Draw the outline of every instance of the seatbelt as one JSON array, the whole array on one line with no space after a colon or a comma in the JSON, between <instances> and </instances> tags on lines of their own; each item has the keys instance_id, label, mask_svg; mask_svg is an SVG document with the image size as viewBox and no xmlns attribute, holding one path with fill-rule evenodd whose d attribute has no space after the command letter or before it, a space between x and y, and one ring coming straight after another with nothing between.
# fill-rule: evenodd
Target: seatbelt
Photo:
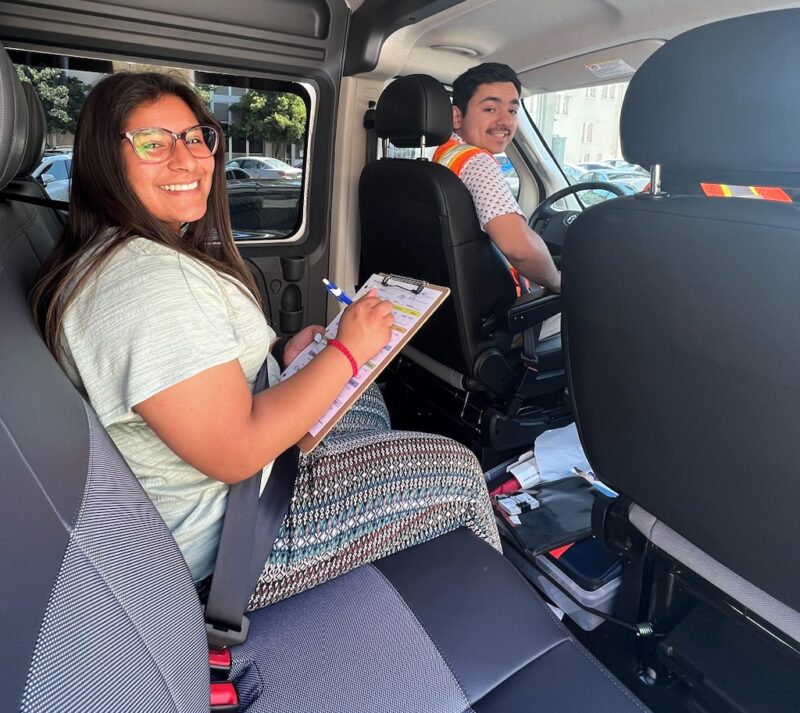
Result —
<instances>
[{"instance_id":1,"label":"seatbelt","mask_svg":"<svg viewBox=\"0 0 800 713\"><path fill-rule=\"evenodd\" d=\"M299 455L298 446L291 446L275 460L263 492L259 498L261 471L230 487L213 577L205 610L206 630L210 647L216 649L242 643L246 640L249 628L249 620L244 614L259 577L271 552L281 524L288 511L296 478ZM265 360L256 378L254 394L269 387L267 364Z\"/></svg>"},{"instance_id":2,"label":"seatbelt","mask_svg":"<svg viewBox=\"0 0 800 713\"><path fill-rule=\"evenodd\" d=\"M42 197L32 196L25 194L18 193L5 189L0 192L0 199L4 199L52 208L61 211L68 211L69 207L69 203L65 201L60 201Z\"/></svg>"}]
</instances>

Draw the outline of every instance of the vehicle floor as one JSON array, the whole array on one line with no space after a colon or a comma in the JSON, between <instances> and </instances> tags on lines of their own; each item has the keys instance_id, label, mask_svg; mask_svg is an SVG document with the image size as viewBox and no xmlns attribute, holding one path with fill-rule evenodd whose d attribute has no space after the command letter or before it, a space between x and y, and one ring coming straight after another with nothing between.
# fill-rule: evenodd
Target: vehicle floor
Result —
<instances>
[{"instance_id":1,"label":"vehicle floor","mask_svg":"<svg viewBox=\"0 0 800 713\"><path fill-rule=\"evenodd\" d=\"M672 682L668 685L651 685L644 682L639 678L635 652L637 647L636 636L633 632L609 622L604 623L592 631L586 632L566 616L563 621L572 634L654 713L705 713L706 709L699 706L692 698L690 689L680 681Z\"/></svg>"}]
</instances>

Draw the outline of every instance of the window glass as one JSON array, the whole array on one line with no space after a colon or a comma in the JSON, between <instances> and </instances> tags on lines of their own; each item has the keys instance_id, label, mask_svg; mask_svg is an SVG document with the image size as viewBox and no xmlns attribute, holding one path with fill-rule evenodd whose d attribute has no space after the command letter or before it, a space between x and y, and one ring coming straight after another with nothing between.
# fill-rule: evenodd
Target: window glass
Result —
<instances>
[{"instance_id":1,"label":"window glass","mask_svg":"<svg viewBox=\"0 0 800 713\"><path fill-rule=\"evenodd\" d=\"M570 184L592 181L615 183L626 195L643 190L649 181L648 172L636 165L630 164L622 158L619 136L619 121L621 109L628 83L620 82L572 90L538 94L524 99L523 104L559 163ZM589 204L616 197L608 191L595 190L580 193L582 202Z\"/></svg>"},{"instance_id":2,"label":"window glass","mask_svg":"<svg viewBox=\"0 0 800 713\"><path fill-rule=\"evenodd\" d=\"M163 71L183 75L195 88L223 129L224 137L221 147L228 168L241 168L234 179L228 174L228 191L234 237L238 240L259 239L278 240L292 236L298 230L302 220L305 147L309 121L308 108L310 103L306 89L297 84L147 65L41 54L10 50L19 78L34 87L43 103L47 119L47 171L42 164L32 174L37 177L46 173L53 177L44 188L55 200L68 200L70 161L52 161L54 155L71 154L77 119L88 91L103 76L117 70L138 71Z\"/></svg>"},{"instance_id":3,"label":"window glass","mask_svg":"<svg viewBox=\"0 0 800 713\"><path fill-rule=\"evenodd\" d=\"M65 180L69 177L67 171L67 161L58 161L51 164L44 172L52 175L54 180Z\"/></svg>"}]
</instances>

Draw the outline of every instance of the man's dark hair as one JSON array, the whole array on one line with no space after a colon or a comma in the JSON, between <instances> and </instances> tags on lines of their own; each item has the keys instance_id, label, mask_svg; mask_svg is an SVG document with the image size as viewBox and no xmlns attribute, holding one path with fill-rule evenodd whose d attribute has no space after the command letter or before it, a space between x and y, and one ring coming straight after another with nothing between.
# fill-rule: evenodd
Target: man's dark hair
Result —
<instances>
[{"instance_id":1,"label":"man's dark hair","mask_svg":"<svg viewBox=\"0 0 800 713\"><path fill-rule=\"evenodd\" d=\"M490 83L511 82L521 95L521 84L515 72L510 66L499 63L484 63L471 68L459 76L453 83L453 105L457 106L465 116L468 103L480 85Z\"/></svg>"}]
</instances>

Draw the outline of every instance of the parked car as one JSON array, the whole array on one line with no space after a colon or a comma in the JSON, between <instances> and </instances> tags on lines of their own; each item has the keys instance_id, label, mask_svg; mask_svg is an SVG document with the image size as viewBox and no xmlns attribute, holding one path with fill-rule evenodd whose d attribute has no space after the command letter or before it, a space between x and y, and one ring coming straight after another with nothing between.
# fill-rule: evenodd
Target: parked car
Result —
<instances>
[{"instance_id":1,"label":"parked car","mask_svg":"<svg viewBox=\"0 0 800 713\"><path fill-rule=\"evenodd\" d=\"M575 164L577 168L583 171L604 170L609 170L609 165L604 162L581 162L576 164Z\"/></svg>"},{"instance_id":2,"label":"parked car","mask_svg":"<svg viewBox=\"0 0 800 713\"><path fill-rule=\"evenodd\" d=\"M574 185L575 184L586 181L586 172L580 168L571 164L563 164L562 169L569 183Z\"/></svg>"},{"instance_id":3,"label":"parked car","mask_svg":"<svg viewBox=\"0 0 800 713\"><path fill-rule=\"evenodd\" d=\"M249 157L243 157L229 161L226 165L226 169L233 168L245 169L252 178L276 180L277 179L294 179L301 178L303 174L302 169L295 168L284 162L278 159L269 157Z\"/></svg>"},{"instance_id":4,"label":"parked car","mask_svg":"<svg viewBox=\"0 0 800 713\"><path fill-rule=\"evenodd\" d=\"M639 172L633 171L617 171L610 168L605 170L596 170L588 172L584 178L585 181L612 182L624 188L627 186L633 189L632 193L642 191L649 181L649 177Z\"/></svg>"},{"instance_id":5,"label":"parked car","mask_svg":"<svg viewBox=\"0 0 800 713\"><path fill-rule=\"evenodd\" d=\"M47 156L46 154L43 160L32 173L32 177L44 186L48 196L54 200L68 201L69 197L72 157L72 153L60 153Z\"/></svg>"},{"instance_id":6,"label":"parked car","mask_svg":"<svg viewBox=\"0 0 800 713\"><path fill-rule=\"evenodd\" d=\"M604 162L614 169L626 171L632 171L644 174L645 175L649 175L648 171L636 164L631 163L622 159L612 159L604 161Z\"/></svg>"}]
</instances>

